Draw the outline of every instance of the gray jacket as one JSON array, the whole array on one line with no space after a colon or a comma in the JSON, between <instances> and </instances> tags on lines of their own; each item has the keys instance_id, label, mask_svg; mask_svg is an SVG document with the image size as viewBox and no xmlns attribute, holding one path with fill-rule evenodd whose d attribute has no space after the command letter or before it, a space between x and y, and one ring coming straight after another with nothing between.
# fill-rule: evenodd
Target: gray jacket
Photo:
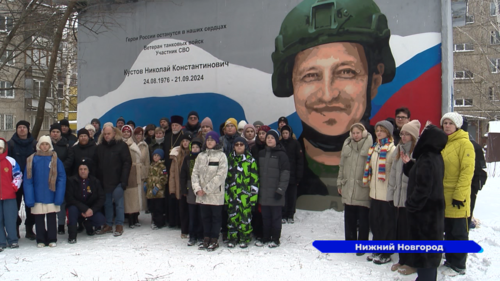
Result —
<instances>
[{"instance_id":1,"label":"gray jacket","mask_svg":"<svg viewBox=\"0 0 500 281\"><path fill-rule=\"evenodd\" d=\"M373 139L370 133L367 136L363 138L358 142L356 142L349 136L344 143L341 154L341 158L339 166L339 172L337 180L337 186L341 191L342 197L342 201L344 204L358 206L370 207L370 198L369 194L370 190L368 186L363 186L363 176L369 149L373 144Z\"/></svg>"},{"instance_id":2,"label":"gray jacket","mask_svg":"<svg viewBox=\"0 0 500 281\"><path fill-rule=\"evenodd\" d=\"M393 194L394 207L405 207L405 204L407 197L408 178L403 172L403 162L401 158L397 159L400 151L402 151L409 156L411 156L409 152L411 148L412 142L410 142L403 144L400 142L397 147L396 152L394 155L393 166L392 164L390 175L388 187L389 194Z\"/></svg>"},{"instance_id":3,"label":"gray jacket","mask_svg":"<svg viewBox=\"0 0 500 281\"><path fill-rule=\"evenodd\" d=\"M289 183L290 173L290 164L286 152L279 142L276 147L272 148L267 147L259 152L258 161L260 186L259 193L259 203L264 206L284 206L285 202L285 193ZM282 195L281 199L277 200L275 198L275 193L278 193Z\"/></svg>"},{"instance_id":4,"label":"gray jacket","mask_svg":"<svg viewBox=\"0 0 500 281\"><path fill-rule=\"evenodd\" d=\"M227 176L228 168L226 155L222 151L221 146L217 145L214 149L208 149L200 153L196 159L192 173L191 178L192 187L195 194L200 190L203 190L206 194L202 196L196 196L196 203L207 205L224 205L225 185L225 181Z\"/></svg>"}]
</instances>

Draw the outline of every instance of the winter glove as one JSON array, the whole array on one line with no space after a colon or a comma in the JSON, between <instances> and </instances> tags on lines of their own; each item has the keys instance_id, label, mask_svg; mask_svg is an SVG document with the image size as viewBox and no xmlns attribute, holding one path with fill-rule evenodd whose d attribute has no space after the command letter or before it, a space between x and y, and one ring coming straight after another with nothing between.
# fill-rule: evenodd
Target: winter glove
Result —
<instances>
[{"instance_id":1,"label":"winter glove","mask_svg":"<svg viewBox=\"0 0 500 281\"><path fill-rule=\"evenodd\" d=\"M159 191L159 188L158 187L154 187L152 191L152 192L155 197Z\"/></svg>"},{"instance_id":2,"label":"winter glove","mask_svg":"<svg viewBox=\"0 0 500 281\"><path fill-rule=\"evenodd\" d=\"M274 199L276 200L280 200L282 198L282 194L275 192L274 195Z\"/></svg>"},{"instance_id":3,"label":"winter glove","mask_svg":"<svg viewBox=\"0 0 500 281\"><path fill-rule=\"evenodd\" d=\"M144 192L147 193L147 185L148 184L144 183L143 188Z\"/></svg>"},{"instance_id":4,"label":"winter glove","mask_svg":"<svg viewBox=\"0 0 500 281\"><path fill-rule=\"evenodd\" d=\"M458 207L456 208L460 209L460 207L464 207L464 202L453 199L452 202L452 206L454 207Z\"/></svg>"}]
</instances>

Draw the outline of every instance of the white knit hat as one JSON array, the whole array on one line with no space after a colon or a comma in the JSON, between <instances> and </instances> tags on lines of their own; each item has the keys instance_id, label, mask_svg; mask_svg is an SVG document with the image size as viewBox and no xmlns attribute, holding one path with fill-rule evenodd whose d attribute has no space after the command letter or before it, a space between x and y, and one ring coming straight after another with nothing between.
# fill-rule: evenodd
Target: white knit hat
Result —
<instances>
[{"instance_id":1,"label":"white knit hat","mask_svg":"<svg viewBox=\"0 0 500 281\"><path fill-rule=\"evenodd\" d=\"M95 132L96 130L94 126L90 124L87 124L85 127L86 130L90 131L91 130Z\"/></svg>"},{"instance_id":2,"label":"white knit hat","mask_svg":"<svg viewBox=\"0 0 500 281\"><path fill-rule=\"evenodd\" d=\"M239 129L243 130L245 126L246 124L247 126L247 122L244 120L243 120L239 122L238 125L238 130L241 130Z\"/></svg>"},{"instance_id":3,"label":"white knit hat","mask_svg":"<svg viewBox=\"0 0 500 281\"><path fill-rule=\"evenodd\" d=\"M462 127L463 123L463 118L459 113L455 112L449 112L445 114L444 114L442 118L441 119L440 124L442 127L444 119L448 119L452 121L459 130Z\"/></svg>"},{"instance_id":4,"label":"white knit hat","mask_svg":"<svg viewBox=\"0 0 500 281\"><path fill-rule=\"evenodd\" d=\"M52 141L50 137L46 135L42 136L41 136L38 141L36 147L37 150L41 150L40 148L40 144L44 143L48 143L50 146L49 151L51 151L53 150Z\"/></svg>"},{"instance_id":5,"label":"white knit hat","mask_svg":"<svg viewBox=\"0 0 500 281\"><path fill-rule=\"evenodd\" d=\"M410 134L416 139L418 139L421 126L420 122L417 120L411 120L410 122L404 125L403 126L401 130L402 131L408 132Z\"/></svg>"}]
</instances>

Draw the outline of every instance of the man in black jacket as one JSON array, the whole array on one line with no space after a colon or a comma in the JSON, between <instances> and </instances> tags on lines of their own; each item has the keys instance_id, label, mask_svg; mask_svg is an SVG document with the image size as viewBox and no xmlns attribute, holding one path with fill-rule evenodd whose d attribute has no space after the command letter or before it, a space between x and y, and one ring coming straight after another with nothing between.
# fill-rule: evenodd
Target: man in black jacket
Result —
<instances>
[{"instance_id":1,"label":"man in black jacket","mask_svg":"<svg viewBox=\"0 0 500 281\"><path fill-rule=\"evenodd\" d=\"M196 135L200 130L201 126L199 122L199 116L197 112L195 111L191 111L188 115L188 120L186 124L185 125L184 132L189 132L193 135Z\"/></svg>"},{"instance_id":2,"label":"man in black jacket","mask_svg":"<svg viewBox=\"0 0 500 281\"><path fill-rule=\"evenodd\" d=\"M20 120L16 125L16 132L8 142L8 156L9 156L16 160L22 172L24 173L26 165L26 159L36 151L36 140L32 136L30 132L30 123L24 120ZM31 240L35 240L36 236L33 231L33 227L35 223L34 215L31 214L31 208L25 206L26 218L25 223L26 229L26 233L25 237ZM22 184L16 195L18 213L22 202L22 196L24 195L23 188ZM17 230L18 236L20 239L19 227L22 222L22 220L18 214L17 221Z\"/></svg>"},{"instance_id":3,"label":"man in black jacket","mask_svg":"<svg viewBox=\"0 0 500 281\"><path fill-rule=\"evenodd\" d=\"M81 164L82 159L87 158L92 159L95 153L97 147L96 142L92 140L90 136L90 132L86 129L80 129L78 132L78 144L72 147L70 147L68 157L68 158L73 160L72 161L69 171L70 174L66 177L77 175L78 173L78 166L80 162ZM96 176L95 169L92 169L90 172L92 176Z\"/></svg>"},{"instance_id":4,"label":"man in black jacket","mask_svg":"<svg viewBox=\"0 0 500 281\"><path fill-rule=\"evenodd\" d=\"M65 196L68 209L68 219L69 217L68 232L69 235L68 240L70 244L76 243L77 233L77 222L83 221L86 231L88 235L94 235L94 227L99 227L105 224L106 220L104 216L100 211L105 201L105 194L99 181L94 176L90 175L91 167L91 160L84 157L77 166L78 173L67 180L67 187Z\"/></svg>"},{"instance_id":5,"label":"man in black jacket","mask_svg":"<svg viewBox=\"0 0 500 281\"><path fill-rule=\"evenodd\" d=\"M107 224L97 234L113 233L113 201L115 204L116 217L115 220L116 228L113 236L121 236L123 233L124 211L124 197L123 199L124 190L128 184L128 180L132 164L131 155L127 144L122 139L119 130L110 123L104 124L102 133L103 135L102 143L97 146L93 161L96 166L97 177L100 181L106 194L105 205L105 213Z\"/></svg>"},{"instance_id":6,"label":"man in black jacket","mask_svg":"<svg viewBox=\"0 0 500 281\"><path fill-rule=\"evenodd\" d=\"M69 147L68 140L64 137L62 137L62 131L60 123L53 123L50 128L50 136L55 153L56 152L59 159L64 165L65 171L67 175L69 175L70 169L73 161L68 156ZM65 234L65 229L64 225L66 220L66 210L65 208L66 206L64 201L60 207L60 211L57 213L58 217L58 234L62 235Z\"/></svg>"},{"instance_id":7,"label":"man in black jacket","mask_svg":"<svg viewBox=\"0 0 500 281\"><path fill-rule=\"evenodd\" d=\"M290 126L284 125L281 129L282 137L280 141L281 145L285 148L290 164L290 178L288 187L285 196L285 205L283 209L282 216L282 224L287 223L294 224L294 215L296 210L296 206L297 188L298 184L302 178L304 166L303 158L303 154L300 143L296 140L292 138L293 132Z\"/></svg>"},{"instance_id":8,"label":"man in black jacket","mask_svg":"<svg viewBox=\"0 0 500 281\"><path fill-rule=\"evenodd\" d=\"M71 147L72 146L76 143L77 139L77 138L72 132L71 128L69 127L70 125L68 120L64 119L61 119L59 123L61 126L61 133L62 137L66 139L68 141L68 145Z\"/></svg>"}]
</instances>

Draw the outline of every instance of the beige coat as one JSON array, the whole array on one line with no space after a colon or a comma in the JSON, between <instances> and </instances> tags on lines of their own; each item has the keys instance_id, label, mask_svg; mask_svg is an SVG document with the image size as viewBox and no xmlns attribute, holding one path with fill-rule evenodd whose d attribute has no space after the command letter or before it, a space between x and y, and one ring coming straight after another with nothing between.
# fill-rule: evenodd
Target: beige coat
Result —
<instances>
[{"instance_id":1,"label":"beige coat","mask_svg":"<svg viewBox=\"0 0 500 281\"><path fill-rule=\"evenodd\" d=\"M136 144L139 148L141 153L141 161L140 161L142 165L141 168L141 182L145 182L147 179L149 171L150 161L151 163L150 157L149 148L148 144L144 141L142 141Z\"/></svg>"},{"instance_id":2,"label":"beige coat","mask_svg":"<svg viewBox=\"0 0 500 281\"><path fill-rule=\"evenodd\" d=\"M181 197L180 186L180 172L182 164L187 153L183 153L181 148L182 147L178 146L173 148L170 154L170 159L172 159L171 165L169 173L169 194L175 194L178 201Z\"/></svg>"},{"instance_id":3,"label":"beige coat","mask_svg":"<svg viewBox=\"0 0 500 281\"><path fill-rule=\"evenodd\" d=\"M143 191L141 177L142 166L141 161L141 152L139 148L131 138L125 141L129 148L132 160L132 165L129 176L128 184L126 189L124 192L124 203L125 213L129 214L139 212L145 209L145 206L142 204L144 195L143 196Z\"/></svg>"},{"instance_id":4,"label":"beige coat","mask_svg":"<svg viewBox=\"0 0 500 281\"><path fill-rule=\"evenodd\" d=\"M370 165L372 169L372 174L371 179L369 184L370 188L370 197L373 199L383 201L392 201L394 195L389 193L394 191L389 190L388 185L390 179L390 175L392 166L394 159L394 154L396 151L396 147L392 142L387 150L386 159L386 165L385 172L386 174L385 181L378 179L379 161L379 156L381 147L378 143L376 146L371 157Z\"/></svg>"}]
</instances>

